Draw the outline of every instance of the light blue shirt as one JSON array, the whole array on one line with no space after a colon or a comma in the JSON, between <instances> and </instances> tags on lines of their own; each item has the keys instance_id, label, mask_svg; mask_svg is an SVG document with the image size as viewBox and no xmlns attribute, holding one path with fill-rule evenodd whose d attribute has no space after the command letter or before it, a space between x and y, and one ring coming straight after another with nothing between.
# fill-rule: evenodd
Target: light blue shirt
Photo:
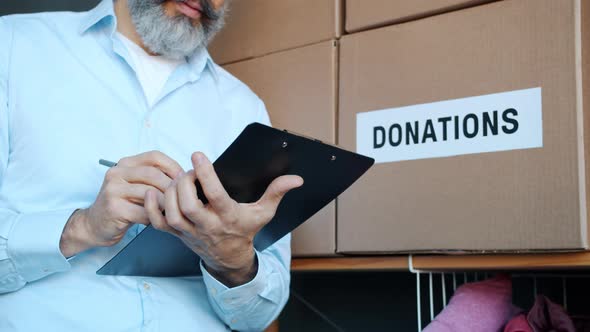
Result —
<instances>
[{"instance_id":1,"label":"light blue shirt","mask_svg":"<svg viewBox=\"0 0 590 332\"><path fill-rule=\"evenodd\" d=\"M85 13L48 13L0 17L0 331L227 331L229 327L242 331L260 331L277 316L287 301L289 289L290 239L288 235L264 252L257 252L260 267L255 278L245 285L229 289L203 270L203 277L165 278L99 276L94 273L138 233L140 226L133 226L117 246L91 249L67 260L59 250L60 237L65 223L76 208L86 207L94 202L107 169L96 162L101 158L113 160L151 150L159 150L176 160L186 169L191 169L190 154L201 150L214 161L250 122L270 123L263 103L243 84L213 62L205 50L191 57L174 71L154 106L149 108L126 49L116 35L116 23L112 0L105 0L97 8Z\"/></svg>"}]
</instances>

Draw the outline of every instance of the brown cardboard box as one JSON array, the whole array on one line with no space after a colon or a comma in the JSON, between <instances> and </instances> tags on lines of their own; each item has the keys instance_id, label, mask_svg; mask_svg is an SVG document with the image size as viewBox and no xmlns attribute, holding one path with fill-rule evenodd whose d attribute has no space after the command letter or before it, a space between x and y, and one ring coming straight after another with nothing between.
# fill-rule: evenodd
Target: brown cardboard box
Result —
<instances>
[{"instance_id":1,"label":"brown cardboard box","mask_svg":"<svg viewBox=\"0 0 590 332\"><path fill-rule=\"evenodd\" d=\"M416 19L452 11L497 0L346 0L346 32L354 32Z\"/></svg>"},{"instance_id":2,"label":"brown cardboard box","mask_svg":"<svg viewBox=\"0 0 590 332\"><path fill-rule=\"evenodd\" d=\"M590 128L590 0L506 0L429 18L347 36L341 40L340 76L339 145L355 151L359 137L365 139L366 127L357 138L357 127L369 113L357 113L540 87L542 102L542 123L538 126L542 136L542 147L409 160L379 163L339 198L337 215L338 219L337 250L342 253L441 251L521 251L575 250L588 248L587 188L589 184ZM431 148L424 150L407 131L410 121L405 124L404 143L397 147L413 152L441 153L448 144L468 143L466 132L472 133L474 124L469 122L460 139L454 140L449 128L449 141L442 141L439 127L438 142L427 141ZM507 103L509 99L497 98L471 112L477 113L508 110L495 106ZM394 144L398 144L397 129L392 126L387 129L389 135L385 148L396 158ZM408 113L411 118L423 116L418 106L387 112L389 117ZM522 144L503 132L488 139L504 138L512 144ZM384 142L381 131L375 130L373 148ZM519 108L522 127L532 125L523 121L525 115L536 114ZM425 107L443 112L442 104L438 103ZM483 144L467 146L483 150ZM515 128L505 124L502 131Z\"/></svg>"},{"instance_id":3,"label":"brown cardboard box","mask_svg":"<svg viewBox=\"0 0 590 332\"><path fill-rule=\"evenodd\" d=\"M341 0L232 0L226 26L212 42L209 47L209 51L215 61L220 64L225 64L264 55L275 52L299 47L333 39L341 35L343 25L342 20Z\"/></svg>"},{"instance_id":4,"label":"brown cardboard box","mask_svg":"<svg viewBox=\"0 0 590 332\"><path fill-rule=\"evenodd\" d=\"M227 65L223 67L248 85L265 103L274 127L285 129L313 137L331 144L335 143L336 135L337 71L338 48L336 41L327 41L309 46L276 53L262 57ZM293 233L292 247L294 256L327 255L335 255L335 203L331 203L298 228Z\"/></svg>"}]
</instances>

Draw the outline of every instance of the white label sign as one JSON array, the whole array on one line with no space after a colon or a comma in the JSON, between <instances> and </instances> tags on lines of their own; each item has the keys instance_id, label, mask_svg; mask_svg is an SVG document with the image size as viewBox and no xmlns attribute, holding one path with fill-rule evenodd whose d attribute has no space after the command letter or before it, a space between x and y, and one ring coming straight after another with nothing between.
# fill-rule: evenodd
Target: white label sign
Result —
<instances>
[{"instance_id":1,"label":"white label sign","mask_svg":"<svg viewBox=\"0 0 590 332\"><path fill-rule=\"evenodd\" d=\"M376 163L391 162L488 152L543 147L542 114L542 100L541 87L534 88L493 94L375 111L366 112L357 114L357 152L374 158Z\"/></svg>"}]
</instances>

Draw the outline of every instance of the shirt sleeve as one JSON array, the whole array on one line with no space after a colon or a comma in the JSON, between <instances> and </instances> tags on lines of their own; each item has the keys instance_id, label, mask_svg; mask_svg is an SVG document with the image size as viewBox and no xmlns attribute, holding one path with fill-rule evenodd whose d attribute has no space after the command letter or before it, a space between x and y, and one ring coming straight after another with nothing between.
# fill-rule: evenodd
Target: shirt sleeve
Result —
<instances>
[{"instance_id":1,"label":"shirt sleeve","mask_svg":"<svg viewBox=\"0 0 590 332\"><path fill-rule=\"evenodd\" d=\"M290 285L291 241L291 235L290 233L262 252L256 251L258 262L258 271L253 280L241 286L229 288L210 275L201 263L201 269L211 305L220 318L233 330L244 331L262 331L276 319L288 301ZM270 126L270 120L263 103L260 100L257 117L257 122Z\"/></svg>"},{"instance_id":2,"label":"shirt sleeve","mask_svg":"<svg viewBox=\"0 0 590 332\"><path fill-rule=\"evenodd\" d=\"M42 278L52 273L69 269L70 265L59 249L59 243L63 229L73 210L58 211L23 214L17 211L0 207L0 294L15 291L25 286L26 283ZM2 186L3 180L6 175L10 150L9 119L9 98L8 94L9 86L9 75L11 46L13 37L9 25L4 18L0 18L0 78L0 186ZM0 201L0 206L10 206L5 202ZM6 197L0 197L0 200L6 200Z\"/></svg>"},{"instance_id":3,"label":"shirt sleeve","mask_svg":"<svg viewBox=\"0 0 590 332\"><path fill-rule=\"evenodd\" d=\"M211 305L220 318L233 330L244 331L262 331L276 319L284 307L289 297L290 273L290 234L289 234L264 251L256 253L258 261L258 271L253 280L241 286L229 288L210 275L201 263L201 269Z\"/></svg>"}]
</instances>

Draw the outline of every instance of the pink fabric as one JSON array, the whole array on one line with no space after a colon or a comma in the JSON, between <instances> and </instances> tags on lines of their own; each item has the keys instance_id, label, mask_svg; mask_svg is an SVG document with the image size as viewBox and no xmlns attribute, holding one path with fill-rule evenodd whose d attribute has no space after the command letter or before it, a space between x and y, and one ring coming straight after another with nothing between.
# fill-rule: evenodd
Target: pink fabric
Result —
<instances>
[{"instance_id":1,"label":"pink fabric","mask_svg":"<svg viewBox=\"0 0 590 332\"><path fill-rule=\"evenodd\" d=\"M511 280L505 275L484 281L466 284L457 289L448 306L436 317L434 321L425 328L422 332L501 332L504 326L515 314L515 310L511 303L512 297L512 287Z\"/></svg>"},{"instance_id":2,"label":"pink fabric","mask_svg":"<svg viewBox=\"0 0 590 332\"><path fill-rule=\"evenodd\" d=\"M524 314L520 314L512 319L506 326L504 330L504 332L533 332L533 331L527 320L526 316Z\"/></svg>"},{"instance_id":3,"label":"pink fabric","mask_svg":"<svg viewBox=\"0 0 590 332\"><path fill-rule=\"evenodd\" d=\"M571 319L562 307L552 302L543 295L538 295L535 302L527 316L528 321L534 332L577 332Z\"/></svg>"}]
</instances>

